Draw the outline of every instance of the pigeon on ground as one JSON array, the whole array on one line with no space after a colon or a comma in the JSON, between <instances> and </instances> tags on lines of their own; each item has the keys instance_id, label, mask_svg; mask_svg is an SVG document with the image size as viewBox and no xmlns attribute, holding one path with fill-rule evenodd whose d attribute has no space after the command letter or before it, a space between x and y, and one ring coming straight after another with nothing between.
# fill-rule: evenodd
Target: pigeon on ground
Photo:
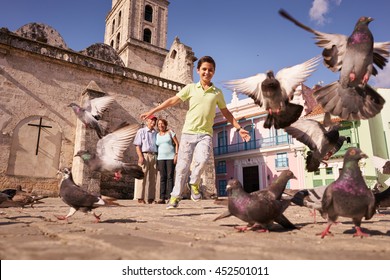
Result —
<instances>
[{"instance_id":1,"label":"pigeon on ground","mask_svg":"<svg viewBox=\"0 0 390 280\"><path fill-rule=\"evenodd\" d=\"M72 216L79 210L85 213L92 212L97 222L99 222L101 214L97 216L92 210L101 206L118 206L119 204L115 202L115 199L107 197L107 198L89 193L78 186L74 183L70 169L65 168L58 173L62 173L63 178L60 184L60 191L59 195L64 202L71 207L69 213L65 216L55 216L60 220L68 220L68 218Z\"/></svg>"},{"instance_id":2,"label":"pigeon on ground","mask_svg":"<svg viewBox=\"0 0 390 280\"><path fill-rule=\"evenodd\" d=\"M363 237L369 235L361 231L360 227L363 217L367 220L371 219L375 212L375 198L373 192L368 187L365 182L358 164L358 160L369 157L358 148L349 148L344 156L344 161L342 170L338 179L330 184L326 189L322 199L322 217L328 220L328 224L325 230L320 234L323 239L327 234L331 234L329 230L332 224L335 223L339 216L352 218L356 231L353 236L358 236Z\"/></svg>"},{"instance_id":3,"label":"pigeon on ground","mask_svg":"<svg viewBox=\"0 0 390 280\"><path fill-rule=\"evenodd\" d=\"M130 146L139 128L138 124L132 125L127 124L120 127L111 133L108 134L98 141L97 145L96 152L91 152L87 150L81 150L76 153L75 157L78 156L87 164L91 171L106 172L115 172L114 180L119 180L122 176L122 174L128 174L137 179L143 179L144 175L141 167L136 164L132 164L123 162L124 151Z\"/></svg>"},{"instance_id":4,"label":"pigeon on ground","mask_svg":"<svg viewBox=\"0 0 390 280\"><path fill-rule=\"evenodd\" d=\"M381 111L385 102L381 95L372 88L367 83L371 75L377 75L378 71L375 67L374 64L382 70L385 66L390 53L390 42L374 43L373 36L367 25L373 20L371 17L361 17L356 24L353 32L349 37L339 34L328 34L314 30L295 19L284 10L280 10L279 14L305 30L314 34L318 46L324 48L323 53L324 63L331 71L336 72L340 71L340 76L339 80L323 87L313 93L318 103L327 111L346 120L351 120L368 119L373 117Z\"/></svg>"},{"instance_id":5,"label":"pigeon on ground","mask_svg":"<svg viewBox=\"0 0 390 280\"><path fill-rule=\"evenodd\" d=\"M240 182L236 179L229 180L227 187L228 197L228 211L226 211L216 218L215 217L214 221L222 219L233 215L234 216L248 223L248 225L243 227L236 227L238 231L255 230L261 232L269 230L274 221L289 229L297 229L283 214L291 202L288 200L279 200L278 197L281 197L286 184L289 179L294 177L291 171L287 171L280 175L276 182L266 189L253 192L249 194L245 192Z\"/></svg>"},{"instance_id":6,"label":"pigeon on ground","mask_svg":"<svg viewBox=\"0 0 390 280\"><path fill-rule=\"evenodd\" d=\"M297 65L281 69L274 77L274 71L267 71L267 73L260 73L254 76L242 79L232 80L225 83L225 86L230 89L246 95L252 98L256 104L262 107L263 105L263 99L265 108L268 112L267 118L264 124L264 128L270 128L273 126L277 129L286 127L295 122L301 115L303 108L303 106L291 103L290 101L296 88L308 78L318 64L320 58L319 56Z\"/></svg>"},{"instance_id":7,"label":"pigeon on ground","mask_svg":"<svg viewBox=\"0 0 390 280\"><path fill-rule=\"evenodd\" d=\"M319 211L321 215L322 213L322 198L324 193L327 186L325 185L326 186L321 186L315 187L311 189L291 190L285 190L284 193L290 196L291 196L291 202L299 206L306 207L312 210L311 212L310 212L313 217L314 221L315 224L316 222L316 211Z\"/></svg>"},{"instance_id":8,"label":"pigeon on ground","mask_svg":"<svg viewBox=\"0 0 390 280\"><path fill-rule=\"evenodd\" d=\"M5 207L4 205L9 205L6 207L19 207L23 208L24 206L29 205L33 208L35 204L42 203L42 199L48 198L48 196L37 195L23 191L21 186L17 185L15 189L11 189L11 188L3 190L1 193L6 194L9 198L11 200L6 203L2 205Z\"/></svg>"},{"instance_id":9,"label":"pigeon on ground","mask_svg":"<svg viewBox=\"0 0 390 280\"><path fill-rule=\"evenodd\" d=\"M87 128L91 128L95 130L99 138L102 138L106 133L104 128L99 122L105 110L109 108L115 100L113 96L103 96L105 97L95 98L90 100L88 99L82 107L74 103L67 105L72 108L77 117Z\"/></svg>"},{"instance_id":10,"label":"pigeon on ground","mask_svg":"<svg viewBox=\"0 0 390 280\"><path fill-rule=\"evenodd\" d=\"M374 192L375 201L376 209L378 210L381 208L385 208L390 207L390 187L388 187L384 190L379 192Z\"/></svg>"},{"instance_id":11,"label":"pigeon on ground","mask_svg":"<svg viewBox=\"0 0 390 280\"><path fill-rule=\"evenodd\" d=\"M373 156L372 159L374 166L381 174L390 175L390 160L382 158L377 156ZM383 182L388 186L390 186L390 178Z\"/></svg>"},{"instance_id":12,"label":"pigeon on ground","mask_svg":"<svg viewBox=\"0 0 390 280\"><path fill-rule=\"evenodd\" d=\"M341 148L344 142L347 138L339 135L339 125L332 125L328 130L318 121L311 119L300 119L284 129L285 131L294 138L306 145L311 150L307 153L306 162L306 168L308 172L318 171L322 161L326 165L326 161Z\"/></svg>"}]
</instances>

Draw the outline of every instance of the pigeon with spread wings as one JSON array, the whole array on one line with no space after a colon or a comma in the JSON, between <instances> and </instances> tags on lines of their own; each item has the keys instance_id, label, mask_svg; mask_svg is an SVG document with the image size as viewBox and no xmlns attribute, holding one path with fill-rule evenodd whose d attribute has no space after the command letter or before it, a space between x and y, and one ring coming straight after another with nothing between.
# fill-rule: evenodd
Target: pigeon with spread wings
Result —
<instances>
[{"instance_id":1,"label":"pigeon with spread wings","mask_svg":"<svg viewBox=\"0 0 390 280\"><path fill-rule=\"evenodd\" d=\"M138 124L131 125L129 124L122 124L121 126L111 133L108 134L98 141L97 145L96 152L92 152L88 150L79 150L74 157L79 156L90 169L91 171L106 172L115 172L114 180L119 180L122 176L122 174L128 174L137 179L143 179L144 175L142 168L138 165L124 162L124 152L131 144L139 128Z\"/></svg>"},{"instance_id":2,"label":"pigeon with spread wings","mask_svg":"<svg viewBox=\"0 0 390 280\"><path fill-rule=\"evenodd\" d=\"M333 125L327 131L325 128L320 122L312 119L300 119L288 127L284 128L285 131L294 138L306 145L311 150L307 153L306 162L306 168L308 172L318 171L321 163L326 163L325 161L327 160L342 147L343 144L348 138L339 135L339 125Z\"/></svg>"},{"instance_id":3,"label":"pigeon with spread wings","mask_svg":"<svg viewBox=\"0 0 390 280\"><path fill-rule=\"evenodd\" d=\"M280 9L279 14L305 30L314 34L316 40L316 44L323 49L322 56L323 54L324 63L331 71L336 72L340 71L340 79L317 90L314 94L317 101L326 111L343 119L350 120L368 119L373 117L381 111L385 102L381 95L372 88L367 83L371 75L377 75L378 71L375 66L382 69L386 66L390 52L390 42L374 42L373 36L367 25L373 20L371 17L360 17L356 24L352 33L349 37L341 34L329 34L315 30L305 25L294 18L285 11Z\"/></svg>"},{"instance_id":4,"label":"pigeon with spread wings","mask_svg":"<svg viewBox=\"0 0 390 280\"><path fill-rule=\"evenodd\" d=\"M295 89L308 78L318 64L320 57L318 56L306 61L303 63L290 67L284 68L277 72L275 76L273 71L269 71L246 78L229 81L225 83L226 87L239 93L242 93L252 98L256 104L262 107L263 105L268 112L267 118L264 124L264 128L270 128L273 126L278 129L288 126L295 122L301 115L303 108L301 105L294 104L290 102L293 96Z\"/></svg>"},{"instance_id":5,"label":"pigeon with spread wings","mask_svg":"<svg viewBox=\"0 0 390 280\"><path fill-rule=\"evenodd\" d=\"M95 130L99 138L102 138L106 133L104 127L98 122L102 117L104 111L106 111L112 104L116 100L111 96L106 96L92 99L87 99L82 107L74 103L67 105L72 108L74 112L77 117L87 128L91 128Z\"/></svg>"}]
</instances>

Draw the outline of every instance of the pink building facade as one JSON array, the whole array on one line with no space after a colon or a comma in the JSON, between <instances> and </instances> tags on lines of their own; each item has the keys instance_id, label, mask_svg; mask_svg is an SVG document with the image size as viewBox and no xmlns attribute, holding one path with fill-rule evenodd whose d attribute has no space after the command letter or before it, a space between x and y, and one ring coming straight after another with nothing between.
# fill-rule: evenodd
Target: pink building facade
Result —
<instances>
[{"instance_id":1,"label":"pink building facade","mask_svg":"<svg viewBox=\"0 0 390 280\"><path fill-rule=\"evenodd\" d=\"M227 106L234 116L239 122L241 126L251 133L251 141L247 143L243 142L236 130L223 116L219 110L216 115L214 123L214 132L213 139L214 155L216 174L216 186L219 196L226 196L226 185L229 179L236 178L243 183L244 189L248 192L250 192L262 189L269 185L283 170L290 169L297 178L289 181L287 187L292 189L305 188L305 176L304 145L293 139L282 129L277 130L273 128L269 129L262 128L266 117L266 111L255 104L251 98L244 98L240 101L236 93L233 93L232 101ZM301 103L298 98L297 103Z\"/></svg>"}]
</instances>

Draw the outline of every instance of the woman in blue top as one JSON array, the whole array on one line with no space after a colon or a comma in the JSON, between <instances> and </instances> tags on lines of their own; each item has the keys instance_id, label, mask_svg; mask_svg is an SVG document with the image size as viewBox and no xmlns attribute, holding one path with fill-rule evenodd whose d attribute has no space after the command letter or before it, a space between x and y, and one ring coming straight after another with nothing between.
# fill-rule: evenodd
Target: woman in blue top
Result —
<instances>
[{"instance_id":1,"label":"woman in blue top","mask_svg":"<svg viewBox=\"0 0 390 280\"><path fill-rule=\"evenodd\" d=\"M157 166L160 173L160 199L156 202L159 204L165 204L165 200L168 199L171 192L173 188L174 166L177 159L177 155L179 147L179 142L177 138L175 133L171 130L167 129L168 124L167 120L163 119L159 119L157 123L158 128L159 132L156 137L156 144L158 148Z\"/></svg>"}]
</instances>

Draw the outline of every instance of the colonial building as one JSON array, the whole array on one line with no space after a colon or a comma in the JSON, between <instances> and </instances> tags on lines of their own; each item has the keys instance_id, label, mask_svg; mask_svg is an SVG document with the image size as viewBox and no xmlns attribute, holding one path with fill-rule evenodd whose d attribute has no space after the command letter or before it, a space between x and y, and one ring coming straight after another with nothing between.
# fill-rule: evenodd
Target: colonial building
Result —
<instances>
[{"instance_id":1,"label":"colonial building","mask_svg":"<svg viewBox=\"0 0 390 280\"><path fill-rule=\"evenodd\" d=\"M109 95L115 97L116 102L104 115L102 122L111 128L124 121L141 124L139 114L148 110L164 100L174 95L187 83L192 81L193 64L196 59L191 48L182 44L177 37L166 50L168 4L167 0L112 0L112 9L106 17L105 44L95 44L80 51L70 50L58 32L53 28L44 24L30 23L13 32L4 27L0 31L0 188L14 187L19 184L31 191L51 195L57 195L59 178L56 174L59 168L71 165L75 182L94 192L110 193L123 198L132 197L133 179L125 177L122 181L117 182L96 172L90 172L78 157L73 156L79 149L95 149L98 139L94 131L86 130L68 106L72 102L80 104L86 99ZM162 113L179 135L187 105L182 104ZM126 161L133 162L138 160L132 145L125 152Z\"/></svg>"},{"instance_id":2,"label":"colonial building","mask_svg":"<svg viewBox=\"0 0 390 280\"><path fill-rule=\"evenodd\" d=\"M232 102L226 105L242 126L251 133L251 141L247 143L242 141L232 125L224 120L221 113L217 113L214 126L214 148L216 172L216 184L219 196L224 196L227 182L232 177L237 178L242 182L246 191L250 192L264 188L284 169L291 169L298 180L290 180L287 187L292 189L313 188L329 184L337 179L343 166L343 159L345 151L350 147L359 147L369 156L376 155L388 159L390 120L389 109L385 106L390 106L387 102L381 113L369 120L345 121L333 116L332 121L340 124L339 133L348 139L337 153L326 164L322 163L317 172L307 172L305 168L305 159L308 149L305 145L288 135L281 129L264 129L263 125L267 112L254 103L250 97L239 100L237 93L233 93ZM294 94L293 102L305 106L301 118L308 118L323 122L324 112L321 107L317 105L312 94L317 87L312 89L302 84ZM374 168L370 159L363 159L360 163L364 177L368 186L373 187L379 176L379 180L382 184L389 176L381 176ZM385 99L389 89L377 89Z\"/></svg>"}]
</instances>

